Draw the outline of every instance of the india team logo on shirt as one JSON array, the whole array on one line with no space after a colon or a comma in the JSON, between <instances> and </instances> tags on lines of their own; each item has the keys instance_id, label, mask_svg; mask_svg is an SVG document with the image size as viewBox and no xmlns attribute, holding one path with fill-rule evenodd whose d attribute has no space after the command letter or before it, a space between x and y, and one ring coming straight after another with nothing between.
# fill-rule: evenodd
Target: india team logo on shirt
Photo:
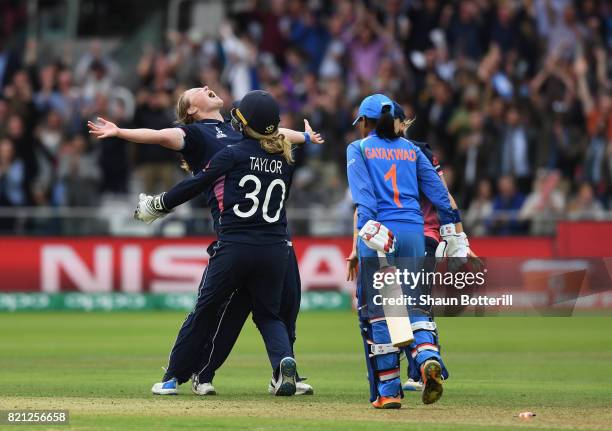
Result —
<instances>
[{"instance_id":1,"label":"india team logo on shirt","mask_svg":"<svg viewBox=\"0 0 612 431\"><path fill-rule=\"evenodd\" d=\"M216 137L218 139L227 137L227 135L217 126L215 127L217 132Z\"/></svg>"}]
</instances>

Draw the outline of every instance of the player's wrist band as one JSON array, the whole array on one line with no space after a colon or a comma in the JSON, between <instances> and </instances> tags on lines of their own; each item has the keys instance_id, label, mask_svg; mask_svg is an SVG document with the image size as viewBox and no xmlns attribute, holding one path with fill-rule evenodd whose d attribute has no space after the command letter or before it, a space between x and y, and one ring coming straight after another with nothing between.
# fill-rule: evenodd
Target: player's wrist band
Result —
<instances>
[{"instance_id":1,"label":"player's wrist band","mask_svg":"<svg viewBox=\"0 0 612 431\"><path fill-rule=\"evenodd\" d=\"M164 198L165 192L161 194L153 197L153 208L157 211L164 213L167 213L171 211L167 209L167 208L164 202Z\"/></svg>"},{"instance_id":2,"label":"player's wrist band","mask_svg":"<svg viewBox=\"0 0 612 431\"><path fill-rule=\"evenodd\" d=\"M303 132L304 138L305 139L304 143L307 144L311 142L310 134L307 132Z\"/></svg>"}]
</instances>

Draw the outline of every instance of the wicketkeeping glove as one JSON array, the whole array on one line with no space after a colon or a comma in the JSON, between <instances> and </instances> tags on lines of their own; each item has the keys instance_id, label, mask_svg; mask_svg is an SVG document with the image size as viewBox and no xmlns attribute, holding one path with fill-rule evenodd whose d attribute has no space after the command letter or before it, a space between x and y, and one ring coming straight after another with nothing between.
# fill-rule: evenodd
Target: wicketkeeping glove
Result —
<instances>
[{"instance_id":1,"label":"wicketkeeping glove","mask_svg":"<svg viewBox=\"0 0 612 431\"><path fill-rule=\"evenodd\" d=\"M464 232L458 233L456 232L454 224L451 223L441 226L440 232L442 239L437 248L435 254L437 258L446 257L451 257L466 258L468 253L468 243L466 234Z\"/></svg>"},{"instance_id":2,"label":"wicketkeeping glove","mask_svg":"<svg viewBox=\"0 0 612 431\"><path fill-rule=\"evenodd\" d=\"M166 216L170 211L166 210L163 204L163 194L152 196L141 193L139 196L139 202L134 213L134 218L143 222L149 224L158 219Z\"/></svg>"},{"instance_id":3,"label":"wicketkeeping glove","mask_svg":"<svg viewBox=\"0 0 612 431\"><path fill-rule=\"evenodd\" d=\"M395 239L393 233L382 224L373 220L369 220L362 228L359 233L359 235L368 247L374 250L386 253L392 253L395 249Z\"/></svg>"}]
</instances>

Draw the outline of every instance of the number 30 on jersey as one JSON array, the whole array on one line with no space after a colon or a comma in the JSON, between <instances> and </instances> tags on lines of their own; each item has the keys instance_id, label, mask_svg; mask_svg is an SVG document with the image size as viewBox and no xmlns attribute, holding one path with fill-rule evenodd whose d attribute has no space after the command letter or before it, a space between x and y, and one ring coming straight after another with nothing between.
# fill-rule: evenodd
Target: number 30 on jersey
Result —
<instances>
[{"instance_id":1,"label":"number 30 on jersey","mask_svg":"<svg viewBox=\"0 0 612 431\"><path fill-rule=\"evenodd\" d=\"M280 179L274 179L269 185L265 193L262 209L262 215L265 221L269 223L273 223L279 220L285 197L286 191L286 187L284 181ZM239 182L239 186L244 188L248 182L252 182L256 185L253 191L245 194L245 198L250 199L253 203L252 207L247 211L240 210L238 204L234 205L233 210L236 215L242 218L247 218L253 216L257 211L260 204L260 200L258 196L262 186L260 179L254 175L245 175ZM280 186L282 193L278 209L273 217L268 214L272 192L276 186Z\"/></svg>"}]
</instances>

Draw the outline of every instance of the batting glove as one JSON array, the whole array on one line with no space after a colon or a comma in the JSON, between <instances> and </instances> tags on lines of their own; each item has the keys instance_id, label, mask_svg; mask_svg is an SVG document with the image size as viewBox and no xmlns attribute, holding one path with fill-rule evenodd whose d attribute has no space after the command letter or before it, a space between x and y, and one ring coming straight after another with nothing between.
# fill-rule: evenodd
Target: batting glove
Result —
<instances>
[{"instance_id":1,"label":"batting glove","mask_svg":"<svg viewBox=\"0 0 612 431\"><path fill-rule=\"evenodd\" d=\"M385 253L392 253L395 249L395 239L393 233L382 224L373 220L369 220L362 228L359 233L360 237L369 248Z\"/></svg>"},{"instance_id":2,"label":"batting glove","mask_svg":"<svg viewBox=\"0 0 612 431\"><path fill-rule=\"evenodd\" d=\"M170 211L166 210L163 204L163 194L152 196L141 193L139 196L139 202L134 213L134 218L148 224L150 224L157 219L165 217Z\"/></svg>"},{"instance_id":3,"label":"batting glove","mask_svg":"<svg viewBox=\"0 0 612 431\"><path fill-rule=\"evenodd\" d=\"M436 250L436 257L453 257L466 258L468 251L468 244L466 235L463 232L459 233L456 232L454 224L451 223L441 226L440 232L442 239Z\"/></svg>"}]
</instances>

